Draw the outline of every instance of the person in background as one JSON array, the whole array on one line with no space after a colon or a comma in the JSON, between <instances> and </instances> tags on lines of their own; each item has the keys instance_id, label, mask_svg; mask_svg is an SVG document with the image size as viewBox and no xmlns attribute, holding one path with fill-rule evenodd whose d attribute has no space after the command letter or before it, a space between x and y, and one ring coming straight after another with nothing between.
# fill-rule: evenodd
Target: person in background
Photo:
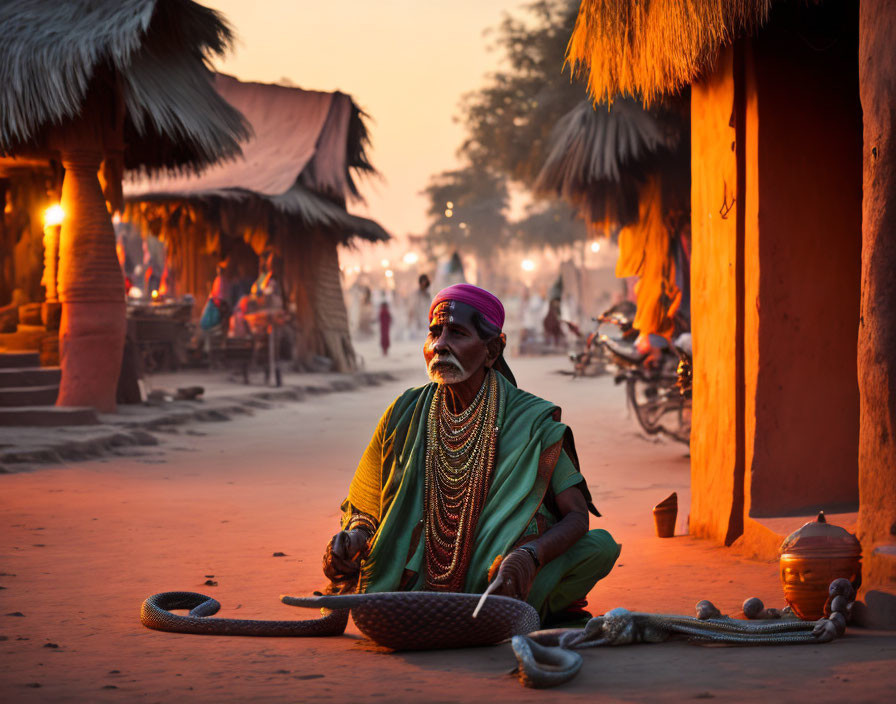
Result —
<instances>
[{"instance_id":1,"label":"person in background","mask_svg":"<svg viewBox=\"0 0 896 704\"><path fill-rule=\"evenodd\" d=\"M271 249L266 249L259 258L259 275L252 287L251 296L257 300L260 310L278 310L283 308L283 301L280 285L275 275L275 269L277 264L276 253Z\"/></svg>"},{"instance_id":2,"label":"person in background","mask_svg":"<svg viewBox=\"0 0 896 704\"><path fill-rule=\"evenodd\" d=\"M213 281L210 293L210 298L215 299L230 308L233 304L232 297L233 282L230 273L230 265L229 260L225 259L218 263L216 270L216 276ZM166 264L166 271L168 270Z\"/></svg>"},{"instance_id":3,"label":"person in background","mask_svg":"<svg viewBox=\"0 0 896 704\"><path fill-rule=\"evenodd\" d=\"M372 292L369 286L364 285L362 289L362 294L359 315L359 337L362 339L368 339L373 333L372 329L373 321L373 313Z\"/></svg>"},{"instance_id":4,"label":"person in background","mask_svg":"<svg viewBox=\"0 0 896 704\"><path fill-rule=\"evenodd\" d=\"M213 336L227 331L231 308L229 301L231 284L227 273L228 263L225 259L217 265L215 278L212 283L211 290L200 319L200 327L207 335L206 345L208 350L208 336Z\"/></svg>"},{"instance_id":5,"label":"person in background","mask_svg":"<svg viewBox=\"0 0 896 704\"><path fill-rule=\"evenodd\" d=\"M411 318L410 332L415 335L420 335L427 329L427 322L428 310L431 299L431 295L430 290L431 282L427 274L423 273L418 278L418 288L415 293L411 307L412 320Z\"/></svg>"},{"instance_id":6,"label":"person in background","mask_svg":"<svg viewBox=\"0 0 896 704\"><path fill-rule=\"evenodd\" d=\"M388 302L384 300L380 305L379 316L380 338L380 344L384 356L388 356L388 350L390 346L390 329L392 318L389 308Z\"/></svg>"},{"instance_id":7,"label":"person in background","mask_svg":"<svg viewBox=\"0 0 896 704\"><path fill-rule=\"evenodd\" d=\"M559 347L565 342L565 338L562 327L561 320L561 302L560 298L552 298L549 302L548 312L543 321L543 325L545 336L547 343L553 347Z\"/></svg>"}]
</instances>

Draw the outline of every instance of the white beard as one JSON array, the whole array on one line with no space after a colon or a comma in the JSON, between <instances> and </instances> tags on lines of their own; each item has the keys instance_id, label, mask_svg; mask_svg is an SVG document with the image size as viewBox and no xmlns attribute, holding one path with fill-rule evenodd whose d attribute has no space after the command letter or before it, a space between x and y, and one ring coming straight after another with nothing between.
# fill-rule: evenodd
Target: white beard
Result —
<instances>
[{"instance_id":1,"label":"white beard","mask_svg":"<svg viewBox=\"0 0 896 704\"><path fill-rule=\"evenodd\" d=\"M472 375L472 371L467 371L453 354L448 353L433 357L429 364L427 369L430 380L438 384L456 384L464 381Z\"/></svg>"}]
</instances>

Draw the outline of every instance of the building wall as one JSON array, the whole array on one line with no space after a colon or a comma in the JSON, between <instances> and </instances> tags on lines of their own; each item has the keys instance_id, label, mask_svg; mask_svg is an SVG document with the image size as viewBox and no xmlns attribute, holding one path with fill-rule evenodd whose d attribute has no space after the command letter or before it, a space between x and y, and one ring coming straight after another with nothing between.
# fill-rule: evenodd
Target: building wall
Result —
<instances>
[{"instance_id":1,"label":"building wall","mask_svg":"<svg viewBox=\"0 0 896 704\"><path fill-rule=\"evenodd\" d=\"M313 293L317 326L328 356L333 360L335 370L342 372L353 371L356 367L353 347L351 342L348 321L339 268L337 241L334 236L323 233L317 233L314 242L316 269Z\"/></svg>"},{"instance_id":2,"label":"building wall","mask_svg":"<svg viewBox=\"0 0 896 704\"><path fill-rule=\"evenodd\" d=\"M691 465L692 502L690 520L690 533L728 543L736 536L742 513L742 466L738 467L736 428L736 335L737 317L735 276L736 254L736 204L731 208L737 189L734 126L731 119L734 98L733 51L730 47L721 53L712 72L693 85L691 94L692 232L691 306L694 359Z\"/></svg>"},{"instance_id":3,"label":"building wall","mask_svg":"<svg viewBox=\"0 0 896 704\"><path fill-rule=\"evenodd\" d=\"M805 26L810 16L821 21L820 12L775 17L754 41L746 60L745 161L746 180L745 255L745 453L746 514L753 517L790 515L828 509L854 510L857 506L858 388L856 377L856 336L858 327L861 249L861 112L858 95L856 8L849 17L837 17L833 44L829 31Z\"/></svg>"},{"instance_id":4,"label":"building wall","mask_svg":"<svg viewBox=\"0 0 896 704\"><path fill-rule=\"evenodd\" d=\"M845 16L818 18L824 8L786 6L757 37L722 51L712 71L692 87L692 316L694 359L691 532L730 544L753 518L799 514L819 508L849 510L857 506L858 400L855 345L859 314L861 236L861 111L858 102L855 8L834 8ZM817 31L839 31L837 41L820 41ZM808 25L805 13L816 13Z\"/></svg>"},{"instance_id":5,"label":"building wall","mask_svg":"<svg viewBox=\"0 0 896 704\"><path fill-rule=\"evenodd\" d=\"M295 306L300 364L310 364L313 354L331 358L334 371L347 372L355 370L354 352L350 337L347 314L341 284L338 260L337 239L330 233L304 230L290 233L279 239L279 247L283 253L285 282L288 286L290 298Z\"/></svg>"},{"instance_id":6,"label":"building wall","mask_svg":"<svg viewBox=\"0 0 896 704\"><path fill-rule=\"evenodd\" d=\"M896 54L893 50L893 39L896 34L896 4L888 0L861 0L859 67L861 99L864 119L862 292L858 355L861 395L859 467L860 505L858 534L863 546L863 583L860 597L868 608L859 616L867 625L880 628L896 628L896 273L896 106Z\"/></svg>"}]
</instances>

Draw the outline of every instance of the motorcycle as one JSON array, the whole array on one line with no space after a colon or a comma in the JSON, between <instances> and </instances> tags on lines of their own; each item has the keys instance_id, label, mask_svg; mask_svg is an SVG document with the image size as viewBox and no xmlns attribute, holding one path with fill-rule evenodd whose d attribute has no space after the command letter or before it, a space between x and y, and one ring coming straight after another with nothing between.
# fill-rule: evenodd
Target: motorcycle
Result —
<instances>
[{"instance_id":1,"label":"motorcycle","mask_svg":"<svg viewBox=\"0 0 896 704\"><path fill-rule=\"evenodd\" d=\"M627 400L643 430L649 435L662 434L689 445L691 422L691 343L690 332L679 335L672 344L658 336L650 335L651 351L640 350L631 342L606 337L601 339L601 343L609 352L618 369L614 383L625 384Z\"/></svg>"},{"instance_id":2,"label":"motorcycle","mask_svg":"<svg viewBox=\"0 0 896 704\"><path fill-rule=\"evenodd\" d=\"M638 335L638 330L633 327L635 305L629 301L623 301L613 306L600 315L591 319L597 324L594 330L585 337L582 349L570 353L570 358L573 364L573 377L586 376L598 376L608 371L608 365L613 361L602 342L602 338L617 338L633 344ZM577 329L573 331L580 340L583 336Z\"/></svg>"}]
</instances>

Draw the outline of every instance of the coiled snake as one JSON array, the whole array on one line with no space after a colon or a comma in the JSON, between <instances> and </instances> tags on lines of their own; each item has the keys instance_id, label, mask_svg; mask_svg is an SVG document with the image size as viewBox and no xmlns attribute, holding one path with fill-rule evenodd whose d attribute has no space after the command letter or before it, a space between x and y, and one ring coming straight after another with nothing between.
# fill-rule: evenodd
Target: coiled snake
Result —
<instances>
[{"instance_id":1,"label":"coiled snake","mask_svg":"<svg viewBox=\"0 0 896 704\"><path fill-rule=\"evenodd\" d=\"M275 636L332 636L344 633L350 611L359 630L374 641L393 649L410 650L462 647L493 644L539 629L538 613L527 603L505 596L490 596L476 619L471 616L481 596L474 594L424 592L393 592L302 597L281 596L281 602L291 605L329 610L321 618L290 621L272 621L208 618L219 610L220 604L213 598L193 592L167 592L154 595L144 601L141 610L141 622L149 628L171 632L216 635ZM171 609L190 609L189 615L183 616L171 613Z\"/></svg>"}]
</instances>

